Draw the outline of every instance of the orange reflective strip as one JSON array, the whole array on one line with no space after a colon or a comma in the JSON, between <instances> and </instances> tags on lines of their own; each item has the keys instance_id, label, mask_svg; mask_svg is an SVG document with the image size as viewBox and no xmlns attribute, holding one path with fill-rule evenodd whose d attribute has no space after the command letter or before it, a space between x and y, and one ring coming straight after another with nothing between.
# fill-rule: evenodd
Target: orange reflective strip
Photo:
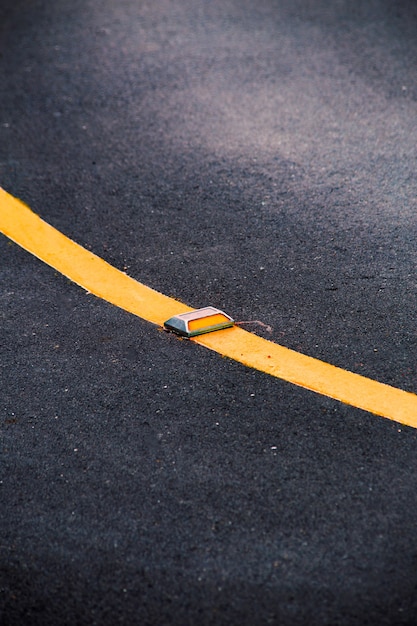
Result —
<instances>
[{"instance_id":1,"label":"orange reflective strip","mask_svg":"<svg viewBox=\"0 0 417 626\"><path fill-rule=\"evenodd\" d=\"M190 331L195 331L204 328L217 325L218 324L224 324L225 322L229 322L229 319L225 316L221 314L217 314L188 321L188 327Z\"/></svg>"}]
</instances>

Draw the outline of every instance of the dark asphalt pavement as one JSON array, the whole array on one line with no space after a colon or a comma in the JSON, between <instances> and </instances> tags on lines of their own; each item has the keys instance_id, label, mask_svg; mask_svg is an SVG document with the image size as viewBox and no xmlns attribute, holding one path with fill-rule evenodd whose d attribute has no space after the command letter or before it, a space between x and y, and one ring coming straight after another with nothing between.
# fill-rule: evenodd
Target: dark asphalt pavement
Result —
<instances>
[{"instance_id":1,"label":"dark asphalt pavement","mask_svg":"<svg viewBox=\"0 0 417 626\"><path fill-rule=\"evenodd\" d=\"M0 184L67 235L143 283L194 306L217 305L238 320L259 320L272 327L272 334L254 323L253 331L296 350L403 389L417 392L416 368L417 46L417 4L412 0L336 0L71 0L0 0ZM212 625L343 626L417 625L417 464L416 431L253 371L163 331L92 296L0 236L1 335L0 420L0 625Z\"/></svg>"}]
</instances>

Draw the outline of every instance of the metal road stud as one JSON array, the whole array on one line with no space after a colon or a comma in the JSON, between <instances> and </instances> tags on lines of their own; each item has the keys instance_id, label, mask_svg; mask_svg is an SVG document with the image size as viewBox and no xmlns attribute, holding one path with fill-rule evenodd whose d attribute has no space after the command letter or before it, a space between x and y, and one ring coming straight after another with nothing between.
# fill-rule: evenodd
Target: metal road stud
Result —
<instances>
[{"instance_id":1,"label":"metal road stud","mask_svg":"<svg viewBox=\"0 0 417 626\"><path fill-rule=\"evenodd\" d=\"M228 315L222 311L213 307L206 307L191 312L177 315L171 318L164 323L165 328L185 337L191 337L231 327L234 325L234 320Z\"/></svg>"}]
</instances>

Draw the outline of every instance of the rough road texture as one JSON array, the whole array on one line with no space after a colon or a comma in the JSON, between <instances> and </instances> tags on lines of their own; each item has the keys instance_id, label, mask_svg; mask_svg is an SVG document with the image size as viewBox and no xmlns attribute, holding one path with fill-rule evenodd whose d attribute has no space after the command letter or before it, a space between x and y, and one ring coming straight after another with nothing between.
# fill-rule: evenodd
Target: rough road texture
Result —
<instances>
[{"instance_id":1,"label":"rough road texture","mask_svg":"<svg viewBox=\"0 0 417 626\"><path fill-rule=\"evenodd\" d=\"M144 283L197 307L213 304L243 321L260 320L273 331L254 325L253 330L284 345L401 388L417 392L415 360L417 155L417 6L415 2L294 0L119 0L2 0L0 8L0 185L23 200L63 232ZM309 626L415 625L417 621L417 548L415 535L417 474L416 432L247 369L163 332L85 293L2 237L0 241L1 331L0 624L5 625L252 625Z\"/></svg>"}]
</instances>

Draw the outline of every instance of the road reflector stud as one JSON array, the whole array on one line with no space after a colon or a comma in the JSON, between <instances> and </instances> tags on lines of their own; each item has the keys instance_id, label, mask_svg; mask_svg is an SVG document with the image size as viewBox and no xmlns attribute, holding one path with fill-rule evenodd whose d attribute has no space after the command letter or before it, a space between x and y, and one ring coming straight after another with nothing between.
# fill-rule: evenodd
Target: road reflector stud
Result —
<instances>
[{"instance_id":1,"label":"road reflector stud","mask_svg":"<svg viewBox=\"0 0 417 626\"><path fill-rule=\"evenodd\" d=\"M228 315L222 311L213 307L207 307L172 317L164 323L165 328L185 337L191 337L231 327L234 325L234 320Z\"/></svg>"}]
</instances>

